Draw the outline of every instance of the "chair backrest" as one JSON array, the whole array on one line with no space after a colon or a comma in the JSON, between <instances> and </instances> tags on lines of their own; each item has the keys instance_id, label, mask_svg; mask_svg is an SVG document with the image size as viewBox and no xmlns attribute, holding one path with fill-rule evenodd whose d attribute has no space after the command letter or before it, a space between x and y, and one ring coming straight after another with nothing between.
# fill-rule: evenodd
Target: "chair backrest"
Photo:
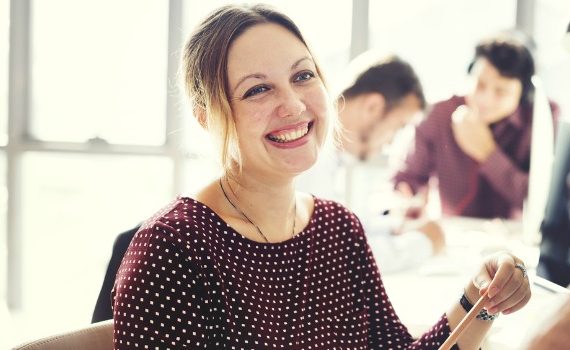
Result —
<instances>
[{"instance_id":1,"label":"chair backrest","mask_svg":"<svg viewBox=\"0 0 570 350\"><path fill-rule=\"evenodd\" d=\"M51 336L46 337L22 344L13 348L13 350L75 350L79 349L84 350L113 350L113 319L92 324L86 327Z\"/></svg>"}]
</instances>

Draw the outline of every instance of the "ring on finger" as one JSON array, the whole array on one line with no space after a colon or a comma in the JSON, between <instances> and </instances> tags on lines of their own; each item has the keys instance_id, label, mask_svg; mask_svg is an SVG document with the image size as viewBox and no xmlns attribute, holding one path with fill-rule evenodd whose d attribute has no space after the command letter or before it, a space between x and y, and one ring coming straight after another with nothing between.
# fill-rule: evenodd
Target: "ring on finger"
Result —
<instances>
[{"instance_id":1,"label":"ring on finger","mask_svg":"<svg viewBox=\"0 0 570 350\"><path fill-rule=\"evenodd\" d=\"M528 275L526 267L521 263L516 263L515 266L515 268L519 269L522 271L524 279L528 279Z\"/></svg>"}]
</instances>

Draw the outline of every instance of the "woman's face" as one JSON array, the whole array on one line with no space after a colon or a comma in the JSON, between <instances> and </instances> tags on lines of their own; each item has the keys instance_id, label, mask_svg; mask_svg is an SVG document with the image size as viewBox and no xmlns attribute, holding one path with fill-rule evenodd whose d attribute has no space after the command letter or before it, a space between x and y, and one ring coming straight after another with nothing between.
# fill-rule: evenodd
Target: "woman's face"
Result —
<instances>
[{"instance_id":1,"label":"woman's face","mask_svg":"<svg viewBox=\"0 0 570 350\"><path fill-rule=\"evenodd\" d=\"M327 117L330 109L328 97L321 79L318 75L313 59L306 47L296 36L280 25L269 23L255 25L248 29L233 42L228 52L228 85L232 111L236 125L244 172L253 172L269 175L291 177L309 168L315 163L327 129Z\"/></svg>"}]
</instances>

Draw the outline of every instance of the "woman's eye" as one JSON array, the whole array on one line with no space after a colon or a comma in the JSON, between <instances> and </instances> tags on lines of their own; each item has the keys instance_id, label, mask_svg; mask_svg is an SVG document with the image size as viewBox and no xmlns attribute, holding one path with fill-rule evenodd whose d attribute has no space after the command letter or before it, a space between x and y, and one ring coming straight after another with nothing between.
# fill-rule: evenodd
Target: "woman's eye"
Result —
<instances>
[{"instance_id":1,"label":"woman's eye","mask_svg":"<svg viewBox=\"0 0 570 350\"><path fill-rule=\"evenodd\" d=\"M309 80L315 77L315 75L313 72L309 71L304 71L297 75L294 80L296 82L300 82Z\"/></svg>"},{"instance_id":2,"label":"woman's eye","mask_svg":"<svg viewBox=\"0 0 570 350\"><path fill-rule=\"evenodd\" d=\"M260 85L261 86L256 86L250 89L244 94L243 99L251 97L267 91L270 89L266 86Z\"/></svg>"}]
</instances>

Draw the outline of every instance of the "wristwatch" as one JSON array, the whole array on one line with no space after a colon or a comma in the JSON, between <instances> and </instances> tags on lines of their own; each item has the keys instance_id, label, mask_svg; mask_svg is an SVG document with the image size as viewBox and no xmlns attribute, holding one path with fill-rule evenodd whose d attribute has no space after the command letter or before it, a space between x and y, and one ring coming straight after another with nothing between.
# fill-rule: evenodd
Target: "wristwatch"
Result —
<instances>
[{"instance_id":1,"label":"wristwatch","mask_svg":"<svg viewBox=\"0 0 570 350\"><path fill-rule=\"evenodd\" d=\"M496 314L489 314L486 309L482 309L476 317L477 319L487 321L492 321L496 319L499 315L498 313ZM473 304L469 301L464 292L460 300L460 303L463 308L466 312L468 312L473 308Z\"/></svg>"}]
</instances>

